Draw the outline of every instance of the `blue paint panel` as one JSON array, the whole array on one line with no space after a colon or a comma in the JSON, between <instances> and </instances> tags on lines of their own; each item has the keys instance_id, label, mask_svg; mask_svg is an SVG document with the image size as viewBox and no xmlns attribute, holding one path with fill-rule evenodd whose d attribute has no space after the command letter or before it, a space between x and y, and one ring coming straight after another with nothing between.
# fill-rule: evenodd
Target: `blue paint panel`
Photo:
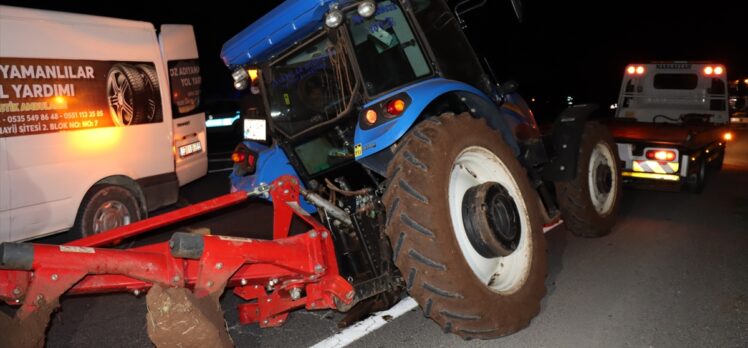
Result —
<instances>
[{"instance_id":1,"label":"blue paint panel","mask_svg":"<svg viewBox=\"0 0 748 348\"><path fill-rule=\"evenodd\" d=\"M455 91L468 92L493 103L483 92L465 83L441 78L436 78L420 82L395 91L377 99L364 106L367 107L392 97L397 94L405 92L409 95L412 101L405 111L403 115L376 127L364 130L357 126L353 143L362 145L363 150L361 155L355 158L361 159L387 148L395 143L410 129L426 107L436 98L448 92Z\"/></svg>"},{"instance_id":2,"label":"blue paint panel","mask_svg":"<svg viewBox=\"0 0 748 348\"><path fill-rule=\"evenodd\" d=\"M335 0L287 0L233 37L224 44L221 52L221 56L225 64L229 66L260 62L268 59L273 55L277 54L290 47L295 42L309 35L323 25L324 17L329 8L329 4L336 2Z\"/></svg>"},{"instance_id":3,"label":"blue paint panel","mask_svg":"<svg viewBox=\"0 0 748 348\"><path fill-rule=\"evenodd\" d=\"M280 148L275 145L270 147L251 141L244 141L244 144L253 151L258 152L257 169L254 175L242 176L237 175L232 171L229 177L230 179L232 192L236 190L241 190L250 191L261 183L269 184L282 175L292 175L298 179L299 177L296 171L291 165L286 155ZM313 214L317 211L315 207L309 203L302 197L300 201L302 208L306 211ZM269 196L268 201L273 201ZM299 180L303 188L303 183Z\"/></svg>"}]
</instances>

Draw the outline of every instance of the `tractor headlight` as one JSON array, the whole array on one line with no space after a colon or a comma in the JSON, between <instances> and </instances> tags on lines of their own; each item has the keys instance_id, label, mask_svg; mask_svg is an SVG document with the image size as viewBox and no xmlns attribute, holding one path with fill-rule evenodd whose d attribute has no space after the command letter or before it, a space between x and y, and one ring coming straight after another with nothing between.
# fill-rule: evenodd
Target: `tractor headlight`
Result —
<instances>
[{"instance_id":1,"label":"tractor headlight","mask_svg":"<svg viewBox=\"0 0 748 348\"><path fill-rule=\"evenodd\" d=\"M247 72L244 68L240 67L239 67L232 72L232 77L234 81L234 86L237 90L241 90L245 89L248 85L248 82L249 76Z\"/></svg>"},{"instance_id":2,"label":"tractor headlight","mask_svg":"<svg viewBox=\"0 0 748 348\"><path fill-rule=\"evenodd\" d=\"M343 21L343 14L339 9L335 8L330 11L326 16L325 21L325 25L330 28L333 29L338 27Z\"/></svg>"},{"instance_id":3,"label":"tractor headlight","mask_svg":"<svg viewBox=\"0 0 748 348\"><path fill-rule=\"evenodd\" d=\"M374 1L362 1L358 6L357 11L360 16L366 18L368 18L374 15L376 11L376 5Z\"/></svg>"}]
</instances>

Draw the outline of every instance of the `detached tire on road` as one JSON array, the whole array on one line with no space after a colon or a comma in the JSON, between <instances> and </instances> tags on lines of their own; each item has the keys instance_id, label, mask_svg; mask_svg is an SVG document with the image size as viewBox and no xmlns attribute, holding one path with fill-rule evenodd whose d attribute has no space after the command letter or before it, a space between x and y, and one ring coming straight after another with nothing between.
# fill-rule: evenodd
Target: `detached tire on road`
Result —
<instances>
[{"instance_id":1,"label":"detached tire on road","mask_svg":"<svg viewBox=\"0 0 748 348\"><path fill-rule=\"evenodd\" d=\"M394 261L402 273L409 293L420 305L425 316L437 322L445 332L452 332L466 339L473 338L489 339L506 335L522 329L539 313L541 300L546 292L544 281L547 273L545 241L536 193L530 185L526 173L496 130L491 129L483 119L476 119L466 113L455 115L451 113L428 119L415 126L402 140L388 168L389 184L383 200L387 209L386 232L392 244ZM492 228L474 229L489 223Z\"/></svg>"},{"instance_id":2,"label":"detached tire on road","mask_svg":"<svg viewBox=\"0 0 748 348\"><path fill-rule=\"evenodd\" d=\"M616 144L607 127L597 122L587 122L582 135L577 166L577 174L574 180L555 183L558 200L564 222L574 235L582 237L598 237L606 235L610 232L615 222L621 194L621 186L619 160L616 149Z\"/></svg>"},{"instance_id":3,"label":"detached tire on road","mask_svg":"<svg viewBox=\"0 0 748 348\"><path fill-rule=\"evenodd\" d=\"M76 237L82 238L96 234L141 220L143 216L139 207L138 201L131 191L121 186L111 185L96 185L87 193L82 202L78 212L74 226L72 230Z\"/></svg>"}]
</instances>

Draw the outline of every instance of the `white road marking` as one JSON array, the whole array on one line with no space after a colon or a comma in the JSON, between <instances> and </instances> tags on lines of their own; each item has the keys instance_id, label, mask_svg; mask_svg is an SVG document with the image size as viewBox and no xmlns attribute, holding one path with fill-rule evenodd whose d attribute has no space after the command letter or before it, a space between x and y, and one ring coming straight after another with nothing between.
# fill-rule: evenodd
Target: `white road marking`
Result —
<instances>
[{"instance_id":1,"label":"white road marking","mask_svg":"<svg viewBox=\"0 0 748 348\"><path fill-rule=\"evenodd\" d=\"M563 220L559 219L559 221L551 225L543 227L543 232L546 233L552 230L557 227L563 223Z\"/></svg>"},{"instance_id":2,"label":"white road marking","mask_svg":"<svg viewBox=\"0 0 748 348\"><path fill-rule=\"evenodd\" d=\"M336 334L317 343L309 348L340 348L344 347L380 328L418 306L415 300L410 297L406 297L397 304L388 310L375 313L367 319L360 321ZM546 233L562 224L564 220L561 220L549 226L544 226L543 232Z\"/></svg>"},{"instance_id":3,"label":"white road marking","mask_svg":"<svg viewBox=\"0 0 748 348\"><path fill-rule=\"evenodd\" d=\"M417 307L416 301L410 297L406 297L397 304L388 310L375 313L370 317L357 323L326 339L315 344L310 348L337 348L344 347L380 328L396 318L399 317Z\"/></svg>"},{"instance_id":4,"label":"white road marking","mask_svg":"<svg viewBox=\"0 0 748 348\"><path fill-rule=\"evenodd\" d=\"M220 169L210 170L207 172L210 173L225 172L233 170L233 166L232 168L224 168Z\"/></svg>"}]
</instances>

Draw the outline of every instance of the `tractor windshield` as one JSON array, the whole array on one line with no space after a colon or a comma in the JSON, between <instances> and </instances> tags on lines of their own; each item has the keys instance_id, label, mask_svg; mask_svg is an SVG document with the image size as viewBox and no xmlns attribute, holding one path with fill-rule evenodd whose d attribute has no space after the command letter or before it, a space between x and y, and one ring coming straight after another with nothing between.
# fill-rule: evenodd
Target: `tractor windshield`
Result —
<instances>
[{"instance_id":1,"label":"tractor windshield","mask_svg":"<svg viewBox=\"0 0 748 348\"><path fill-rule=\"evenodd\" d=\"M354 10L348 14L348 28L363 78L366 91L371 96L376 95L413 81L430 74L429 66L410 26L401 8L393 1L378 1L375 15L369 18L360 17Z\"/></svg>"},{"instance_id":2,"label":"tractor windshield","mask_svg":"<svg viewBox=\"0 0 748 348\"><path fill-rule=\"evenodd\" d=\"M320 37L294 51L271 66L266 80L270 113L273 124L288 135L292 136L317 125L338 118L346 109L355 89L355 81L349 61L341 44L334 44L325 35Z\"/></svg>"}]
</instances>

